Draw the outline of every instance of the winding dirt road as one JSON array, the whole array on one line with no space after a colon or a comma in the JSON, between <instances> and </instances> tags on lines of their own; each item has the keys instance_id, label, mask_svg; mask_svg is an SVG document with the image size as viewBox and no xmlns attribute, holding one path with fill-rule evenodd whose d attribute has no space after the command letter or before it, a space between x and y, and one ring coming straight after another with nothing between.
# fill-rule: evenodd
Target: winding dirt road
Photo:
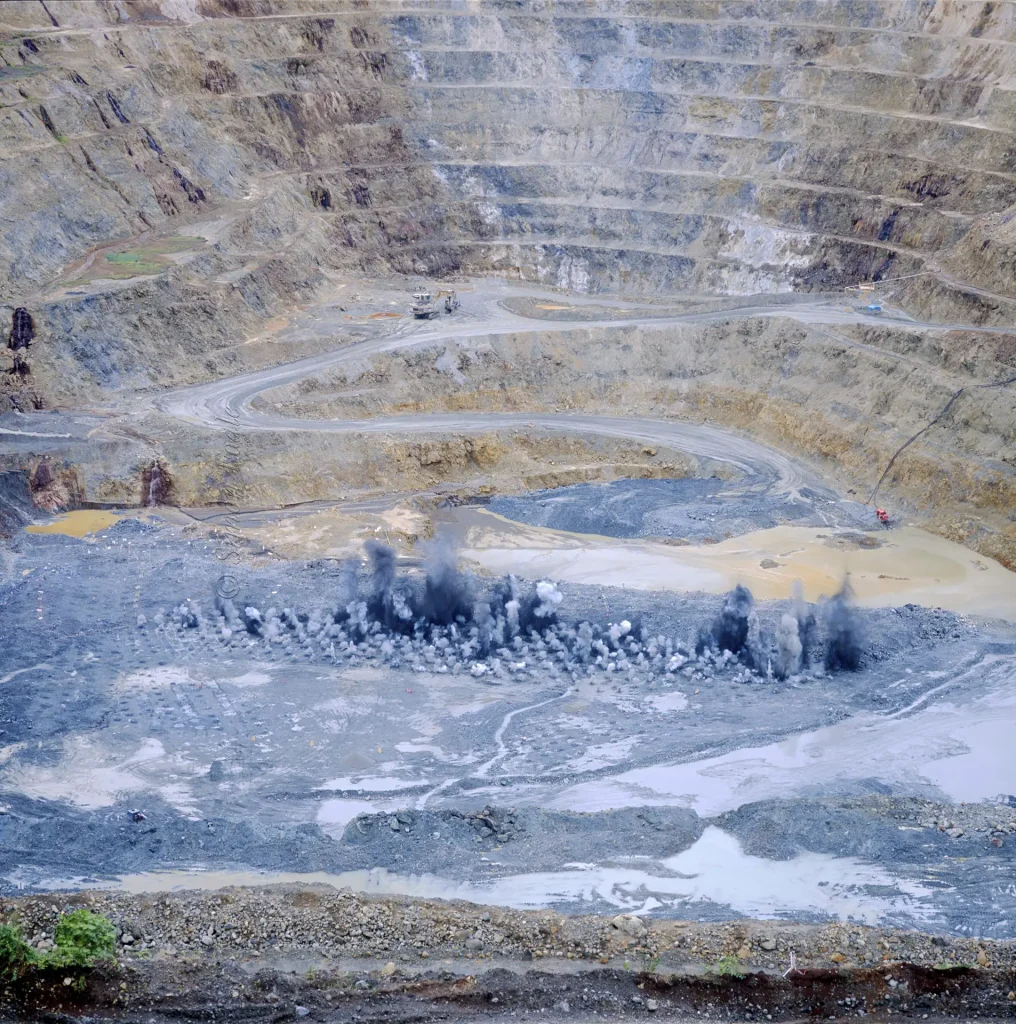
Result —
<instances>
[{"instance_id":1,"label":"winding dirt road","mask_svg":"<svg viewBox=\"0 0 1016 1024\"><path fill-rule=\"evenodd\" d=\"M337 366L395 350L434 345L446 341L502 334L582 331L611 328L638 327L653 329L745 317L782 317L813 324L883 324L894 318L872 315L828 301L803 300L781 304L742 306L670 316L561 320L534 319L509 311L499 300L507 296L565 301L571 306L606 305L605 301L538 293L489 287L463 297L463 310L454 320L404 322L393 332L307 358L244 375L167 393L155 400L156 407L173 416L214 430L309 431L354 434L456 434L528 428L624 438L674 448L695 456L727 463L762 485L795 499L804 485L828 497L832 493L802 465L774 449L734 433L698 423L552 412L531 413L465 412L380 417L357 420L314 420L255 410L250 406L257 395ZM898 318L911 327L954 329L957 325L928 324Z\"/></svg>"}]
</instances>

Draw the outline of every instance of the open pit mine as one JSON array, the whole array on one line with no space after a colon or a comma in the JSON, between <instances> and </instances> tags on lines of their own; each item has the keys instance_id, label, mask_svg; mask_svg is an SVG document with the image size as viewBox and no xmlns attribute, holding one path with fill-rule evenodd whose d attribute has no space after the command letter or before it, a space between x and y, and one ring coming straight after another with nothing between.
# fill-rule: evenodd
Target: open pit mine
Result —
<instances>
[{"instance_id":1,"label":"open pit mine","mask_svg":"<svg viewBox=\"0 0 1016 1024\"><path fill-rule=\"evenodd\" d=\"M595 1020L991 1019L1016 1015L1016 4L981 0L8 0L0 5L0 1020L49 1022Z\"/></svg>"}]
</instances>

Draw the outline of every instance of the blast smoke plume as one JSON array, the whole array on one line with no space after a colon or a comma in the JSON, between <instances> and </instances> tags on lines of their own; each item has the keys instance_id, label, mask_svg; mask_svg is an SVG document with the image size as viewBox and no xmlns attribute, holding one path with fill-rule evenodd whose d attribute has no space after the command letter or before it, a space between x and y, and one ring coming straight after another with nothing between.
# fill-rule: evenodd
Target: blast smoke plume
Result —
<instances>
[{"instance_id":1,"label":"blast smoke plume","mask_svg":"<svg viewBox=\"0 0 1016 1024\"><path fill-rule=\"evenodd\" d=\"M743 659L748 666L761 672L764 661L761 633L761 625L757 611L752 607L748 614L747 621L747 634L744 646L741 652Z\"/></svg>"},{"instance_id":2,"label":"blast smoke plume","mask_svg":"<svg viewBox=\"0 0 1016 1024\"><path fill-rule=\"evenodd\" d=\"M778 678L785 679L800 672L802 665L802 657L803 647L800 635L799 620L795 614L786 613L782 615L776 634L777 650L776 673Z\"/></svg>"},{"instance_id":3,"label":"blast smoke plume","mask_svg":"<svg viewBox=\"0 0 1016 1024\"><path fill-rule=\"evenodd\" d=\"M851 604L852 596L849 584L846 580L840 592L826 603L823 616L827 635L825 664L828 671L835 671L842 668L851 671L856 671L860 666L862 654L862 645L859 619Z\"/></svg>"},{"instance_id":4,"label":"blast smoke plume","mask_svg":"<svg viewBox=\"0 0 1016 1024\"><path fill-rule=\"evenodd\" d=\"M604 624L558 622L563 595L551 580L539 580L526 592L517 578L509 575L496 587L483 587L458 570L454 548L446 538L439 538L429 549L424 577L399 577L394 549L373 540L366 543L367 574L364 580L362 563L354 560L341 565L334 606L307 611L270 607L262 613L255 604L216 596L214 619L205 619L198 605L188 600L172 610L171 619L180 630L195 629L203 636L211 624L225 644L260 640L288 652L320 650L333 660L355 665L371 658L396 668L409 662L419 671L430 665L438 672L467 672L495 683L514 671L558 677L560 672L657 673L699 673L695 678L712 678L736 659L753 671L737 678L789 678L808 665L809 644L822 646L827 671L859 669L862 656L859 614L851 607L848 585L821 607L821 628L799 585L795 584L791 608L779 618L774 636L764 636L752 593L740 584L725 596L721 610L708 629L701 629L695 649L703 658L689 668L685 645L666 636L651 636L637 618ZM153 620L157 629L166 625L162 611ZM139 629L146 626L144 616L139 616Z\"/></svg>"},{"instance_id":5,"label":"blast smoke plume","mask_svg":"<svg viewBox=\"0 0 1016 1024\"><path fill-rule=\"evenodd\" d=\"M471 580L458 570L455 548L449 539L441 536L429 546L423 591L398 578L396 551L373 538L365 543L369 574L365 588L357 582L357 561L342 564L338 605L330 615L335 623L344 623L363 637L380 627L407 635L431 625L465 629L475 652L484 657L532 630L539 633L557 624L557 610L564 597L550 580L540 580L529 594L524 594L517 578L509 574L487 599L474 597ZM328 624L323 620L314 622L316 635Z\"/></svg>"},{"instance_id":6,"label":"blast smoke plume","mask_svg":"<svg viewBox=\"0 0 1016 1024\"><path fill-rule=\"evenodd\" d=\"M470 588L466 579L458 570L455 548L451 540L445 536L440 536L430 543L426 567L426 580L423 598L418 613L428 621L443 625L451 624L460 617L467 622L471 613L473 602Z\"/></svg>"},{"instance_id":7,"label":"blast smoke plume","mask_svg":"<svg viewBox=\"0 0 1016 1024\"><path fill-rule=\"evenodd\" d=\"M413 611L406 596L396 588L396 553L392 548L375 540L368 540L364 546L370 563L369 590L366 603L370 616L392 630L405 630L413 618Z\"/></svg>"},{"instance_id":8,"label":"blast smoke plume","mask_svg":"<svg viewBox=\"0 0 1016 1024\"><path fill-rule=\"evenodd\" d=\"M556 586L549 580L538 581L535 588L537 599L533 609L534 616L538 619L542 619L545 623L556 618L556 608L563 601L563 596Z\"/></svg>"},{"instance_id":9,"label":"blast smoke plume","mask_svg":"<svg viewBox=\"0 0 1016 1024\"><path fill-rule=\"evenodd\" d=\"M712 625L711 636L716 648L738 654L745 648L749 638L749 616L753 613L754 600L750 591L742 585L737 585L727 596L722 610Z\"/></svg>"},{"instance_id":10,"label":"blast smoke plume","mask_svg":"<svg viewBox=\"0 0 1016 1024\"><path fill-rule=\"evenodd\" d=\"M804 600L803 586L800 580L795 580L792 586L792 612L797 621L799 638L801 645L801 660L802 666L807 666L810 661L810 648L813 641L816 624L815 615L808 603Z\"/></svg>"},{"instance_id":11,"label":"blast smoke plume","mask_svg":"<svg viewBox=\"0 0 1016 1024\"><path fill-rule=\"evenodd\" d=\"M520 583L514 575L508 575L498 590L495 600L499 603L505 622L507 635L510 639L533 630L539 631L557 623L556 610L564 598L554 583L548 580L538 581L530 594L523 594Z\"/></svg>"}]
</instances>

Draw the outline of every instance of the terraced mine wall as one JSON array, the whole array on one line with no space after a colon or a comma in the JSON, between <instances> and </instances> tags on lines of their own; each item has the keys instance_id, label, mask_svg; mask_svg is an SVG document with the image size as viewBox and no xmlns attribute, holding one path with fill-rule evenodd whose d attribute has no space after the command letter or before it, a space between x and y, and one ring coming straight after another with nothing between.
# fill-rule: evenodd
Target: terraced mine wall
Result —
<instances>
[{"instance_id":1,"label":"terraced mine wall","mask_svg":"<svg viewBox=\"0 0 1016 1024\"><path fill-rule=\"evenodd\" d=\"M580 290L751 292L845 287L861 280L900 280L900 296L916 310L972 322L1012 322L1012 228L1004 213L1014 205L1012 47L1016 16L1009 5L899 2L843 5L689 3L537 4L526 10L504 3L419 5L324 2L299 6L266 0L204 0L196 4L139 0L132 3L63 3L51 19L37 2L5 4L0 99L5 213L29 210L5 236L4 292L27 299L94 246L197 219L227 202L243 208L204 258L171 281L162 298L168 307L202 279L242 293L238 305L209 302L206 311L229 333L245 329L244 304L256 315L316 284L327 266L435 274L493 272ZM70 298L65 309L42 307L55 338L97 339L87 311ZM110 296L101 327L111 350L139 332ZM102 381L124 371L114 362L89 368Z\"/></svg>"},{"instance_id":2,"label":"terraced mine wall","mask_svg":"<svg viewBox=\"0 0 1016 1024\"><path fill-rule=\"evenodd\" d=\"M668 2L424 4L235 0L25 3L4 4L0 78L0 213L6 221L0 264L3 322L19 307L32 316L37 337L3 381L0 409L101 401L114 390L195 381L248 368L243 345L276 315L322 296L336 275L492 275L579 291L635 294L835 292L868 280L917 319L1001 327L1016 323L1013 45L1016 15L1009 4L895 2L853 4ZM753 339L736 392L721 380L696 390L698 413L826 457L867 484L877 477L892 444L948 391L943 366L975 385L1013 375L1012 335L897 338L915 372L890 375L875 344L787 364L799 341L790 326ZM970 503L954 520L1012 503L1012 424L1005 392L962 401L985 443L970 448L952 431L927 438L922 466L903 466L895 480L913 499ZM661 335L659 345L679 349L688 379L713 380L709 331L689 351L682 337ZM155 243L176 236L194 239L189 251L171 258ZM666 415L688 412L663 391L648 400ZM790 391L829 399L816 420L814 398L796 401ZM892 383L874 393L865 382L884 372ZM976 521L952 532L976 539L984 527ZM102 248L133 239L134 250L109 254ZM278 345L261 362L292 357ZM942 465L958 483L942 491Z\"/></svg>"},{"instance_id":3,"label":"terraced mine wall","mask_svg":"<svg viewBox=\"0 0 1016 1024\"><path fill-rule=\"evenodd\" d=\"M825 463L850 480L864 501L897 448L927 425L961 388L965 389L947 413L888 474L889 488L923 514L939 533L979 545L984 552L1016 565L1016 532L1008 515L1016 506L1016 479L1012 453L1016 448L1016 412L1011 389L977 389L976 381L1003 372L1016 376L1016 361L996 336L945 336L934 340L896 328L821 327L787 321L747 318L739 322L555 332L551 323L537 342L528 334L501 334L384 355L265 393L254 401L257 408L315 419L363 419L395 408L405 412L560 409L586 413L608 408L619 414L689 419L724 424ZM978 516L997 520L997 532L983 536ZM968 353L962 363L956 361L954 343Z\"/></svg>"}]
</instances>

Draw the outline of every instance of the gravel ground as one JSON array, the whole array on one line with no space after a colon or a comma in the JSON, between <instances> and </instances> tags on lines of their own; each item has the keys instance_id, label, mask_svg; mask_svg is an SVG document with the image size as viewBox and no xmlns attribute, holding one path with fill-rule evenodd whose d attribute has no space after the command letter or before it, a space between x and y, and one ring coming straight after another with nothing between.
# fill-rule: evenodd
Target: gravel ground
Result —
<instances>
[{"instance_id":1,"label":"gravel ground","mask_svg":"<svg viewBox=\"0 0 1016 1024\"><path fill-rule=\"evenodd\" d=\"M626 963L637 968L692 966L708 968L730 955L746 968L785 971L793 951L799 966L866 966L902 961L930 966L951 964L1016 969L1016 942L951 938L850 924L804 925L779 922L744 921L708 924L683 921L649 921L633 916L564 916L548 911L524 912L464 903L371 897L323 886L286 885L227 889L211 894L188 892L135 896L119 893L90 892L6 899L1 906L5 918L16 917L35 945L52 939L55 923L63 910L84 905L111 918L118 925L120 949L125 956L196 953L203 956L268 955L313 951L325 959L350 956L395 961L395 966L450 959L493 960L498 958L583 960L595 963Z\"/></svg>"},{"instance_id":2,"label":"gravel ground","mask_svg":"<svg viewBox=\"0 0 1016 1024\"><path fill-rule=\"evenodd\" d=\"M632 917L580 918L411 900L369 899L321 888L289 886L140 898L88 893L4 901L2 915L20 920L33 940L45 949L61 911L83 905L110 916L117 926L117 960L90 973L31 977L0 992L0 1018L19 1021L112 1019L140 1024L221 1019L276 1022L288 1020L418 1022L484 1018L551 1021L661 1017L673 1020L790 1020L868 1016L938 1020L1012 1016L1015 944L950 940L850 925L824 927L746 922L711 926L688 922L644 922Z\"/></svg>"}]
</instances>

